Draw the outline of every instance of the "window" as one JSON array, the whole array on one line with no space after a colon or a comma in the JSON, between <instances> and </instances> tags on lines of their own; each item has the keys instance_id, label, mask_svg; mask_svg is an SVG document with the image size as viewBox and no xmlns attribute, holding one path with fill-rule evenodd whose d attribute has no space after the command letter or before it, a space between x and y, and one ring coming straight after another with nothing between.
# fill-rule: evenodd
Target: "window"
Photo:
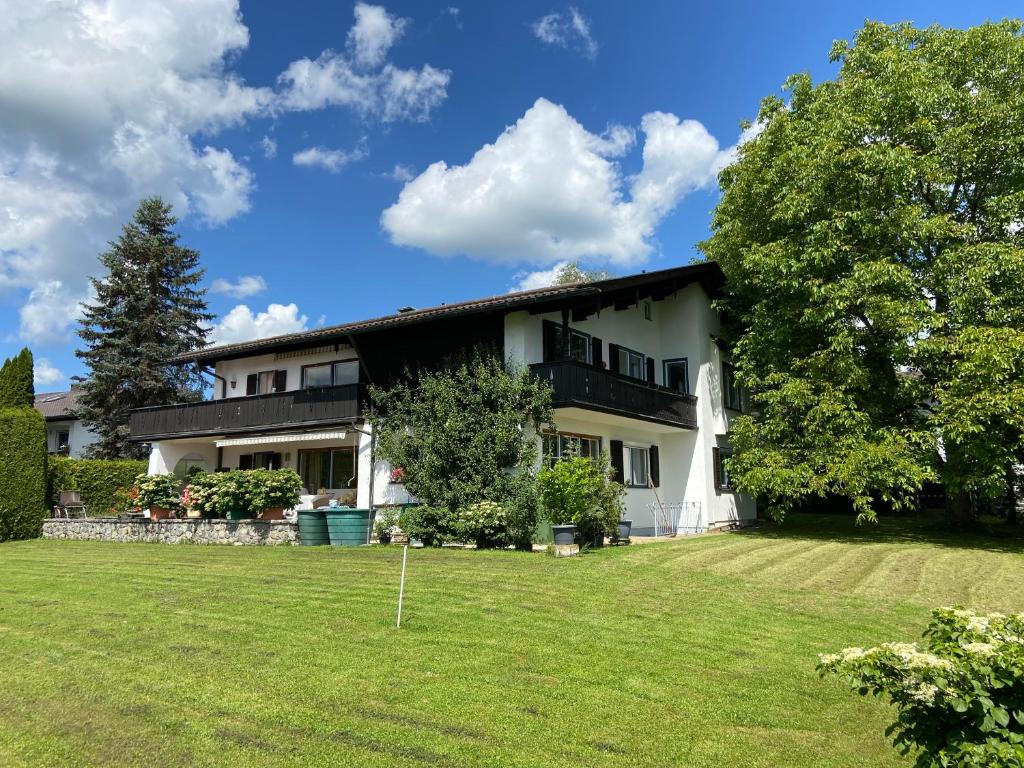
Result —
<instances>
[{"instance_id":1,"label":"window","mask_svg":"<svg viewBox=\"0 0 1024 768\"><path fill-rule=\"evenodd\" d=\"M722 389L724 406L729 409L737 411L743 411L743 390L738 384L736 378L735 367L729 363L722 363Z\"/></svg>"},{"instance_id":2,"label":"window","mask_svg":"<svg viewBox=\"0 0 1024 768\"><path fill-rule=\"evenodd\" d=\"M647 488L649 484L649 470L650 464L649 447L624 446L625 475L626 481L625 486Z\"/></svg>"},{"instance_id":3,"label":"window","mask_svg":"<svg viewBox=\"0 0 1024 768\"><path fill-rule=\"evenodd\" d=\"M567 433L545 433L543 439L543 455L545 460L550 466L562 458L573 455L577 455L595 459L599 457L601 450L601 441L600 437Z\"/></svg>"},{"instance_id":4,"label":"window","mask_svg":"<svg viewBox=\"0 0 1024 768\"><path fill-rule=\"evenodd\" d=\"M284 392L287 388L287 370L271 370L247 375L246 383L246 396L269 394L277 392Z\"/></svg>"},{"instance_id":5,"label":"window","mask_svg":"<svg viewBox=\"0 0 1024 768\"><path fill-rule=\"evenodd\" d=\"M631 377L642 380L646 379L645 355L623 347L618 347L617 351L618 355L618 371Z\"/></svg>"},{"instance_id":6,"label":"window","mask_svg":"<svg viewBox=\"0 0 1024 768\"><path fill-rule=\"evenodd\" d=\"M305 366L303 368L303 388L335 386L359 383L359 366L358 361L352 360Z\"/></svg>"},{"instance_id":7,"label":"window","mask_svg":"<svg viewBox=\"0 0 1024 768\"><path fill-rule=\"evenodd\" d=\"M591 338L588 334L569 328L569 350L568 359L589 364L593 362L592 354ZM548 324L546 358L550 361L563 359L562 342L562 326L547 320Z\"/></svg>"},{"instance_id":8,"label":"window","mask_svg":"<svg viewBox=\"0 0 1024 768\"><path fill-rule=\"evenodd\" d=\"M652 321L652 305L650 301L648 301L643 303L643 310L644 318L648 321Z\"/></svg>"},{"instance_id":9,"label":"window","mask_svg":"<svg viewBox=\"0 0 1024 768\"><path fill-rule=\"evenodd\" d=\"M239 470L262 469L280 469L282 466L282 460L281 453L265 451L266 452L257 452L250 454L243 454L239 456Z\"/></svg>"},{"instance_id":10,"label":"window","mask_svg":"<svg viewBox=\"0 0 1024 768\"><path fill-rule=\"evenodd\" d=\"M61 454L67 455L69 452L70 432L63 430L57 433L57 440L56 451Z\"/></svg>"},{"instance_id":11,"label":"window","mask_svg":"<svg viewBox=\"0 0 1024 768\"><path fill-rule=\"evenodd\" d=\"M727 491L732 489L731 479L729 475L728 460L732 453L731 449L726 449L718 447L713 447L713 456L714 478L716 490L720 491L725 490Z\"/></svg>"},{"instance_id":12,"label":"window","mask_svg":"<svg viewBox=\"0 0 1024 768\"><path fill-rule=\"evenodd\" d=\"M355 449L351 447L305 450L299 451L299 472L304 489L309 493L316 493L321 489L348 489L356 487Z\"/></svg>"},{"instance_id":13,"label":"window","mask_svg":"<svg viewBox=\"0 0 1024 768\"><path fill-rule=\"evenodd\" d=\"M677 359L665 360L663 364L664 382L665 386L678 392L690 394L688 375L688 362L687 358L679 358Z\"/></svg>"}]
</instances>

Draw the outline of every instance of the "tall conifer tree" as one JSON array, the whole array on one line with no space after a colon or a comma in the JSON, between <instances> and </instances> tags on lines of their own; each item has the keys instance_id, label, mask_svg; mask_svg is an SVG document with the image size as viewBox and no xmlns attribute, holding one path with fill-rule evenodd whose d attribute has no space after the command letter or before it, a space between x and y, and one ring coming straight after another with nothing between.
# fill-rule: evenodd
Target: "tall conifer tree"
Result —
<instances>
[{"instance_id":1,"label":"tall conifer tree","mask_svg":"<svg viewBox=\"0 0 1024 768\"><path fill-rule=\"evenodd\" d=\"M99 257L108 274L91 280L97 298L85 308L79 333L85 347L75 353L89 365L90 373L79 400L79 417L99 435L99 441L90 449L95 458L142 458L145 450L129 440L128 412L134 408L200 399L204 382L197 370L167 365L170 358L205 345L211 316L208 312L203 290L197 287L205 272L199 266L199 252L180 246L170 206L157 196L142 200L131 222L125 225L119 238Z\"/></svg>"}]
</instances>

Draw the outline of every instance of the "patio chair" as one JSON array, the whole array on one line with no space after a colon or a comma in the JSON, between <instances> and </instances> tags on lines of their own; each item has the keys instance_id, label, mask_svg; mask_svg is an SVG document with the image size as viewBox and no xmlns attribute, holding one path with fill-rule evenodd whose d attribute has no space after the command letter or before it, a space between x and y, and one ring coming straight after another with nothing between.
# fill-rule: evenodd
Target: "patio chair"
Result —
<instances>
[{"instance_id":1,"label":"patio chair","mask_svg":"<svg viewBox=\"0 0 1024 768\"><path fill-rule=\"evenodd\" d=\"M53 517L68 519L82 517L86 517L86 507L81 501L81 493L77 490L60 490L58 496L58 501L53 510Z\"/></svg>"}]
</instances>

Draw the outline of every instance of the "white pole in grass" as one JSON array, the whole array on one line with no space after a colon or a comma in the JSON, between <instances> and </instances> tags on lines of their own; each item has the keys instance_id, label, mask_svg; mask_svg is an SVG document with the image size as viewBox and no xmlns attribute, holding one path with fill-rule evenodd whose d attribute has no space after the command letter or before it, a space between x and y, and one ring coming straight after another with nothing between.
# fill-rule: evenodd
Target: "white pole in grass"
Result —
<instances>
[{"instance_id":1,"label":"white pole in grass","mask_svg":"<svg viewBox=\"0 0 1024 768\"><path fill-rule=\"evenodd\" d=\"M408 543L403 548L402 568L401 572L400 589L397 615L396 628L400 628L401 622L402 608L404 592L404 585L406 570L406 565L408 549Z\"/></svg>"}]
</instances>

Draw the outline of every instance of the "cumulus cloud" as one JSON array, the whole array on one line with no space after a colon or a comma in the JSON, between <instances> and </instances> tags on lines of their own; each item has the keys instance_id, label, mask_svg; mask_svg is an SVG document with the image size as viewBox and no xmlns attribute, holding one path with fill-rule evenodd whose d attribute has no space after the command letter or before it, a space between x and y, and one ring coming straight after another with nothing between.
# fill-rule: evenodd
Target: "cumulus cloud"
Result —
<instances>
[{"instance_id":1,"label":"cumulus cloud","mask_svg":"<svg viewBox=\"0 0 1024 768\"><path fill-rule=\"evenodd\" d=\"M212 282L210 290L214 293L219 293L240 299L255 295L264 292L268 287L264 278L259 275L242 275L234 282L221 278L217 278Z\"/></svg>"},{"instance_id":2,"label":"cumulus cloud","mask_svg":"<svg viewBox=\"0 0 1024 768\"><path fill-rule=\"evenodd\" d=\"M529 272L519 272L514 277L515 283L510 290L512 292L538 289L554 285L560 273L570 263L566 261L558 261L551 268Z\"/></svg>"},{"instance_id":3,"label":"cumulus cloud","mask_svg":"<svg viewBox=\"0 0 1024 768\"><path fill-rule=\"evenodd\" d=\"M590 31L590 22L574 7L570 7L565 13L553 12L540 17L532 25L533 34L544 43L565 48L574 48L590 59L595 58L599 48Z\"/></svg>"},{"instance_id":4,"label":"cumulus cloud","mask_svg":"<svg viewBox=\"0 0 1024 768\"><path fill-rule=\"evenodd\" d=\"M404 183L409 181L415 177L415 171L411 166L399 163L394 166L392 170L384 175L388 178L394 181Z\"/></svg>"},{"instance_id":5,"label":"cumulus cloud","mask_svg":"<svg viewBox=\"0 0 1024 768\"><path fill-rule=\"evenodd\" d=\"M296 304L292 303L286 305L270 303L265 311L254 312L247 305L241 304L236 306L222 318L220 322L213 326L209 337L211 344L227 344L265 338L307 330L308 317L300 313Z\"/></svg>"},{"instance_id":6,"label":"cumulus cloud","mask_svg":"<svg viewBox=\"0 0 1024 768\"><path fill-rule=\"evenodd\" d=\"M541 98L493 143L483 146L466 165L451 166L437 161L403 187L397 202L383 212L380 222L395 244L419 247L443 257L460 254L507 264L530 262L543 265L581 259L631 267L643 262L653 250L652 239L658 225L687 193L714 184L720 164L735 151L732 146L723 150L701 123L660 112L648 113L641 118L642 168L636 175L627 176L615 160L633 145L630 129L615 125L600 136L589 132L562 107Z\"/></svg>"},{"instance_id":7,"label":"cumulus cloud","mask_svg":"<svg viewBox=\"0 0 1024 768\"><path fill-rule=\"evenodd\" d=\"M8 0L0 23L0 248L0 289L27 302L22 308L20 335L28 341L63 338L74 312L49 313L54 303L73 308L87 293L87 275L98 272L96 258L144 196L159 194L173 204L178 217L193 217L215 227L249 210L256 182L251 170L216 138L222 130L289 112L335 106L350 108L360 119L423 120L445 99L450 74L426 65L409 69L393 66L386 57L408 24L376 6L359 4L345 41L346 55L325 51L316 59L303 58L289 65L273 87L248 85L232 68L250 39L236 0L134 0L130 2L38 2L34 0ZM333 78L333 63L352 73L352 98L338 95L345 77ZM265 135L259 146L266 158L274 156L277 143ZM60 302L54 301L54 281L60 281Z\"/></svg>"},{"instance_id":8,"label":"cumulus cloud","mask_svg":"<svg viewBox=\"0 0 1024 768\"><path fill-rule=\"evenodd\" d=\"M78 293L69 289L59 280L47 280L36 285L30 292L27 300L20 310L20 333L23 339L33 344L65 343L70 340L69 326L82 316L83 305L90 297L88 292Z\"/></svg>"},{"instance_id":9,"label":"cumulus cloud","mask_svg":"<svg viewBox=\"0 0 1024 768\"><path fill-rule=\"evenodd\" d=\"M66 378L65 374L54 365L46 357L35 359L33 371L34 377L34 384L36 387L49 386L65 380Z\"/></svg>"},{"instance_id":10,"label":"cumulus cloud","mask_svg":"<svg viewBox=\"0 0 1024 768\"><path fill-rule=\"evenodd\" d=\"M363 144L350 151L338 149L329 149L322 147L313 147L297 152L293 155L293 163L298 166L315 167L321 167L332 173L337 173L346 166L365 157L367 153Z\"/></svg>"}]
</instances>

